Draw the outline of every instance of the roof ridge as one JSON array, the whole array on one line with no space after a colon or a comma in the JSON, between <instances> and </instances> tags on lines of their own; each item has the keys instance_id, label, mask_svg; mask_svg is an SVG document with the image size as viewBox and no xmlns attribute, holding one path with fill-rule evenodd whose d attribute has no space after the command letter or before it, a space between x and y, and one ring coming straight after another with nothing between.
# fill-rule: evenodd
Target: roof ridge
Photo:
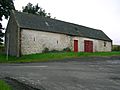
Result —
<instances>
[{"instance_id":1,"label":"roof ridge","mask_svg":"<svg viewBox=\"0 0 120 90\"><path fill-rule=\"evenodd\" d=\"M19 26L20 26L16 18L15 14L16 10L11 10L11 13L15 19L16 24Z\"/></svg>"}]
</instances>

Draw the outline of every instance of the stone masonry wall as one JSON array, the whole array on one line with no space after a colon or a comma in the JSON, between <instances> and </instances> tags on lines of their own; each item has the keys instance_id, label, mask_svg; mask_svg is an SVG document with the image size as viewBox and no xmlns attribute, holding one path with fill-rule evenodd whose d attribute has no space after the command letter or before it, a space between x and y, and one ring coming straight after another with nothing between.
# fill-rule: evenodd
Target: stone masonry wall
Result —
<instances>
[{"instance_id":1,"label":"stone masonry wall","mask_svg":"<svg viewBox=\"0 0 120 90\"><path fill-rule=\"evenodd\" d=\"M80 52L84 52L84 40L88 40L93 41L93 52L106 52L111 51L111 42L104 41L100 40L93 39L81 37L67 36L69 35L59 34L55 33L47 32L32 30L27 30L22 29L21 32L21 53L22 55L36 53L42 53L42 51L46 48L47 48L51 51L52 50L57 50L62 51L63 49L68 47L71 48L72 51L74 51L74 40L78 40L78 51ZM106 45L103 44L107 43L106 44Z\"/></svg>"},{"instance_id":2,"label":"stone masonry wall","mask_svg":"<svg viewBox=\"0 0 120 90\"><path fill-rule=\"evenodd\" d=\"M15 19L13 15L14 14L11 14L10 19L9 19L5 34L5 51L7 55L7 53L12 56L17 56L18 57L19 56L18 53L19 52L18 47L19 49L18 44L18 39L19 41L18 36L18 27Z\"/></svg>"},{"instance_id":3,"label":"stone masonry wall","mask_svg":"<svg viewBox=\"0 0 120 90\"><path fill-rule=\"evenodd\" d=\"M63 34L58 34L54 33L46 32L31 30L23 30L25 29L21 30L21 53L22 55L36 53L41 53L45 48L49 48L49 50L58 50L60 51L67 47L71 47L70 38L71 37Z\"/></svg>"}]
</instances>

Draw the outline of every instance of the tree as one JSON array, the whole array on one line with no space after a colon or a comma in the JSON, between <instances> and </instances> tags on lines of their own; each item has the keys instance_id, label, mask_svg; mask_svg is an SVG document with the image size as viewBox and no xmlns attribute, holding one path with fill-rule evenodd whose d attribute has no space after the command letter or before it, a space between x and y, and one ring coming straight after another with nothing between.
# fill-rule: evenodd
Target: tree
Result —
<instances>
[{"instance_id":1,"label":"tree","mask_svg":"<svg viewBox=\"0 0 120 90\"><path fill-rule=\"evenodd\" d=\"M43 10L42 8L38 6L38 5L37 3L34 7L33 4L29 3L28 2L27 6L21 8L24 9L21 11L34 14L39 15L41 16L50 18L51 17L50 13L46 13L44 8Z\"/></svg>"},{"instance_id":2,"label":"tree","mask_svg":"<svg viewBox=\"0 0 120 90\"><path fill-rule=\"evenodd\" d=\"M1 31L5 29L2 27L2 22L1 24L3 15L5 18L6 19L8 19L8 17L10 14L10 10L15 9L14 5L13 0L0 0L0 43L1 45L3 41L2 39L4 36L3 32Z\"/></svg>"}]
</instances>

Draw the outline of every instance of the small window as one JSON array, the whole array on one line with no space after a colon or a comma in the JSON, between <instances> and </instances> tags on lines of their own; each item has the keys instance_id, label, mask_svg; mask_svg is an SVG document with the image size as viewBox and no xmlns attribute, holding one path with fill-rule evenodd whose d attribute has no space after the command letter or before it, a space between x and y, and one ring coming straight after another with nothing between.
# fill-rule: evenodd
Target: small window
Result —
<instances>
[{"instance_id":1,"label":"small window","mask_svg":"<svg viewBox=\"0 0 120 90\"><path fill-rule=\"evenodd\" d=\"M104 42L104 47L106 47L106 42Z\"/></svg>"},{"instance_id":2,"label":"small window","mask_svg":"<svg viewBox=\"0 0 120 90\"><path fill-rule=\"evenodd\" d=\"M35 42L35 38L34 36L34 40Z\"/></svg>"}]
</instances>

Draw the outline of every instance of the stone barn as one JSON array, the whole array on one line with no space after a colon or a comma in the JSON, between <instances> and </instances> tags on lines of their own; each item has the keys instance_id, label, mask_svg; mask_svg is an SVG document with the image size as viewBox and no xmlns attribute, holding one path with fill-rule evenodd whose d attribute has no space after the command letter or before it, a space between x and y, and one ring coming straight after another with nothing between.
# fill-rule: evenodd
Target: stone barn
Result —
<instances>
[{"instance_id":1,"label":"stone barn","mask_svg":"<svg viewBox=\"0 0 120 90\"><path fill-rule=\"evenodd\" d=\"M77 52L110 52L112 47L112 41L103 31L75 24L58 20L49 18L47 18L36 15L21 12L13 11L12 10L8 24L6 30L5 37L5 41L6 53L10 54L8 55L16 56L25 55L29 54L42 53L45 48L48 48L49 51L56 50L61 51L66 48L70 48L72 51Z\"/></svg>"}]
</instances>

